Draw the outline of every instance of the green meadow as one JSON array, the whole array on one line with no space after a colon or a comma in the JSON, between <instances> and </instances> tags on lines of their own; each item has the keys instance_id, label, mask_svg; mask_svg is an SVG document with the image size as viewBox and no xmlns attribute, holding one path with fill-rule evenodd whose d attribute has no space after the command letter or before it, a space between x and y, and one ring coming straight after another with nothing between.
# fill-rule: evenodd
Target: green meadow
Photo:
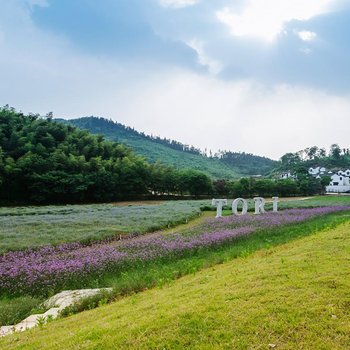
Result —
<instances>
[{"instance_id":1,"label":"green meadow","mask_svg":"<svg viewBox=\"0 0 350 350\"><path fill-rule=\"evenodd\" d=\"M316 283L312 283L315 270L320 275L332 276L332 298L344 298L339 294L347 285L345 276L349 271L349 262L346 256L349 252L350 213L346 211L321 216L302 222L270 228L266 228L218 246L208 247L177 256L127 266L121 271L106 273L70 284L68 289L112 287L114 291L86 299L64 310L62 319L35 330L0 339L0 347L10 348L37 349L39 343L48 344L41 348L56 348L61 342L61 330L75 322L77 326L64 341L64 348L77 348L98 349L113 348L112 343L118 344L118 348L221 348L253 349L258 348L258 339L289 350L300 335L301 344L311 344L327 328L323 341L328 341L334 332L342 332L337 328L329 330L329 325L340 324L336 313L324 324L319 324L313 310L309 328L302 334L297 334L305 315L300 316L295 309L301 298L300 293L313 294L319 308L341 307L338 304L323 304L328 294ZM10 223L16 223L10 236L1 224L2 237L0 249L5 251L73 241L87 242L127 234L147 236L157 229L162 235L185 234L195 233L206 228L206 220L216 215L214 211L200 211L210 206L210 201L180 201L172 202L136 203L30 207L0 209L0 220L11 227ZM31 314L45 312L42 303L47 296L24 294L14 297L7 295L0 297L0 325L15 324ZM350 204L350 196L325 196L281 201L280 208L302 208ZM198 294L213 301L225 301L227 289L219 287L215 295L214 280L221 286L229 285L234 293L232 301L226 301L242 315L229 321L221 309L225 304L199 305ZM140 306L154 313L148 326L138 312L137 300L144 299ZM252 274L257 277L262 273L259 266L265 266L264 281L257 279L258 295L252 295ZM267 314L275 306L272 301L274 293L281 296L276 301L276 310L281 310L280 319L275 314L270 321ZM325 348L339 349L348 340L343 331L334 346ZM89 317L95 320L89 333L84 326L80 327L80 321L89 323ZM303 301L304 309L314 310L313 298ZM255 331L259 325L271 322L274 326L263 328L258 337ZM304 270L296 261L307 266L309 259L317 269ZM287 340L285 330L293 324L297 327ZM301 287L307 278L311 279L306 292ZM182 309L174 309L174 303L182 306L187 310L182 316ZM155 311L152 306L161 300L165 301ZM127 331L118 329L125 327L125 322L133 326ZM248 312L242 313L240 304L246 304ZM288 308L281 300L288 295ZM200 281L197 287L185 281ZM165 303L167 295L172 295L169 305ZM200 334L199 338L190 338L196 331ZM227 274L232 267L236 271L232 276ZM113 316L111 320L106 316L109 309ZM117 329L118 336L107 335ZM278 343L278 331L284 340ZM99 323L106 333L100 334ZM338 263L343 268L332 270ZM319 262L323 252L325 261ZM208 319L207 324L202 323L202 319ZM232 214L228 209L224 215ZM313 244L321 247L312 249ZM227 323L225 327L220 322ZM299 348L309 348L305 345Z\"/></svg>"},{"instance_id":2,"label":"green meadow","mask_svg":"<svg viewBox=\"0 0 350 350\"><path fill-rule=\"evenodd\" d=\"M139 202L120 204L62 205L50 206L0 207L0 253L27 248L33 248L50 244L58 244L68 242L88 242L113 237L123 237L131 234L138 235L172 227L185 223L201 215L201 208L208 209L215 211L210 200L192 201ZM279 205L281 209L292 208L302 208L335 205L345 205L350 204L350 196L321 196L304 199L282 199ZM249 208L253 210L253 201L249 199ZM231 215L231 211L228 206L225 215ZM271 204L267 203L266 209L271 210ZM229 204L233 203L231 198Z\"/></svg>"},{"instance_id":3,"label":"green meadow","mask_svg":"<svg viewBox=\"0 0 350 350\"><path fill-rule=\"evenodd\" d=\"M136 235L175 226L187 222L201 214L200 206L210 201L186 201L160 202L156 202L116 204L68 205L61 206L5 207L0 208L0 253L27 248L33 248L45 245L79 241L86 242L113 237L121 237L132 234Z\"/></svg>"},{"instance_id":4,"label":"green meadow","mask_svg":"<svg viewBox=\"0 0 350 350\"><path fill-rule=\"evenodd\" d=\"M348 349L350 342L349 304L350 272L349 256L350 250L350 226L348 222L334 228L326 228L308 233L305 238L300 231L299 238L279 245L262 248L251 254L239 256L233 259L226 255L227 261L207 267L198 272L195 268L192 273L173 282L169 282L148 290L122 298L110 304L55 321L36 329L4 338L0 342L3 349L185 349L266 349L270 348L287 349Z\"/></svg>"}]
</instances>

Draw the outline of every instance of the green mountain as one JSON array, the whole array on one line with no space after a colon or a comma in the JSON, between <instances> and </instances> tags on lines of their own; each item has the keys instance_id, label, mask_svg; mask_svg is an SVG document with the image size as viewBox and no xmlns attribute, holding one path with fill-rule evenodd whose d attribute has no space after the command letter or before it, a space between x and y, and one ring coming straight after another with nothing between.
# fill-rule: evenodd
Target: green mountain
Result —
<instances>
[{"instance_id":1,"label":"green mountain","mask_svg":"<svg viewBox=\"0 0 350 350\"><path fill-rule=\"evenodd\" d=\"M176 141L163 138L150 136L119 123L102 118L94 117L86 117L72 120L57 119L58 121L71 124L81 129L85 129L94 134L102 134L109 140L115 141L130 146L136 153L145 157L148 161L153 163L158 162L180 169L192 169L199 170L217 179L222 178L230 179L248 175L267 174L275 167L277 162L267 158L244 153L230 152L222 152L218 155L211 157L204 155L202 151L192 146L185 145Z\"/></svg>"}]
</instances>

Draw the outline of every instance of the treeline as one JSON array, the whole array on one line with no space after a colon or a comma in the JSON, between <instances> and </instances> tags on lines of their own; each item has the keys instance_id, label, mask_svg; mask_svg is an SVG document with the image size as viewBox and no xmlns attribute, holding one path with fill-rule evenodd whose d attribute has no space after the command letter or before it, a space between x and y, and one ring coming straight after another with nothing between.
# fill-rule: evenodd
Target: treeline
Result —
<instances>
[{"instance_id":1,"label":"treeline","mask_svg":"<svg viewBox=\"0 0 350 350\"><path fill-rule=\"evenodd\" d=\"M245 178L235 181L218 180L213 182L213 190L215 195L223 196L233 198L242 197L247 198L251 198L255 196L269 197L276 196L284 197L295 196L315 195L324 193L324 187L325 185L322 180L304 174L299 176L298 179L282 179L278 180L272 179L265 179Z\"/></svg>"},{"instance_id":2,"label":"treeline","mask_svg":"<svg viewBox=\"0 0 350 350\"><path fill-rule=\"evenodd\" d=\"M26 115L6 106L0 109L0 202L5 203L64 203L97 202L139 198L145 196L177 196L181 195L204 196L229 196L233 197L274 196L310 195L322 192L324 187L321 181L302 173L296 180L283 180L244 178L235 181L223 180L214 181L207 175L197 170L180 170L158 163L150 164L142 157L137 155L129 148L119 143L104 140L103 136L90 134L88 131L79 129L69 124L58 123L52 120L52 114L42 117L32 114Z\"/></svg>"},{"instance_id":3,"label":"treeline","mask_svg":"<svg viewBox=\"0 0 350 350\"><path fill-rule=\"evenodd\" d=\"M338 168L346 168L350 167L350 152L349 148L342 148L337 144L332 144L328 151L324 148L320 148L316 146L309 147L303 150L293 153L287 153L281 157L281 167L285 170L301 171L314 166L321 166L325 167L329 169Z\"/></svg>"},{"instance_id":4,"label":"treeline","mask_svg":"<svg viewBox=\"0 0 350 350\"><path fill-rule=\"evenodd\" d=\"M52 121L52 115L42 117L32 114L26 115L6 106L0 109L0 201L7 202L59 203L98 201L107 201L131 198L142 195L165 193L198 195L211 193L212 189L211 179L206 175L198 171L187 170L177 171L172 168L157 164L150 165L141 157L134 154L129 148L115 142L106 141L102 136L96 136L72 126Z\"/></svg>"}]
</instances>

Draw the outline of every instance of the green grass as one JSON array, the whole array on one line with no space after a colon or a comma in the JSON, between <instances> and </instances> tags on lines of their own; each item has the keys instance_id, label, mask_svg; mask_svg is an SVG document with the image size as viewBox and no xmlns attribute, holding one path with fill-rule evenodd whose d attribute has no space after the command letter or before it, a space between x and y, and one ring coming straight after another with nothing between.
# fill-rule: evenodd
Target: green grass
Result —
<instances>
[{"instance_id":1,"label":"green grass","mask_svg":"<svg viewBox=\"0 0 350 350\"><path fill-rule=\"evenodd\" d=\"M78 205L54 206L22 207L0 207L0 254L10 250L16 250L37 247L44 245L76 241L88 242L92 240L98 240L110 237L129 234L141 234L178 225L198 216L201 207L211 208L211 201L173 201L161 203L155 202L154 205L136 204L119 207L112 204ZM330 205L350 205L350 196L320 196L304 200L281 201L280 208L323 206ZM250 210L253 210L253 201L249 200ZM224 213L230 216L233 211L229 210ZM271 204L267 204L267 209L271 211ZM229 199L229 207L232 203L232 199Z\"/></svg>"},{"instance_id":2,"label":"green grass","mask_svg":"<svg viewBox=\"0 0 350 350\"><path fill-rule=\"evenodd\" d=\"M45 311L40 306L43 301L43 299L31 297L32 296L23 296L23 297L8 299L9 298L4 298L0 300L0 326L7 325L12 325L17 323L21 321L28 316L36 312L40 313Z\"/></svg>"},{"instance_id":3,"label":"green grass","mask_svg":"<svg viewBox=\"0 0 350 350\"><path fill-rule=\"evenodd\" d=\"M98 240L109 237L130 234L140 234L178 225L198 216L200 212L200 206L211 201L174 201L161 203L156 202L152 205L147 204L123 206L116 206L112 204L80 205L52 206L26 207L0 207L0 254L10 250L17 250L67 242L78 241L87 242L93 240Z\"/></svg>"},{"instance_id":4,"label":"green grass","mask_svg":"<svg viewBox=\"0 0 350 350\"><path fill-rule=\"evenodd\" d=\"M53 322L41 328L8 337L0 340L0 347L6 349L199 349L268 349L270 344L275 344L277 349L348 349L350 342L349 304L350 274L349 254L350 250L350 223L334 228L278 246L261 250L249 256L245 256L182 278L176 282L121 299L109 305Z\"/></svg>"},{"instance_id":5,"label":"green grass","mask_svg":"<svg viewBox=\"0 0 350 350\"><path fill-rule=\"evenodd\" d=\"M113 287L115 296L121 296L157 286L167 283L180 277L220 263L244 256L248 256L254 252L263 249L275 246L312 234L321 230L333 228L350 220L350 216L349 212L341 212L327 215L296 224L258 231L249 235L238 238L234 241L220 246L204 248L196 251L192 251L183 256L178 258L172 257L146 263L136 264L124 269L121 273L106 274L94 277L84 283L83 288L94 288ZM81 288L81 282L77 280L77 283L70 286L70 289Z\"/></svg>"},{"instance_id":6,"label":"green grass","mask_svg":"<svg viewBox=\"0 0 350 350\"><path fill-rule=\"evenodd\" d=\"M66 310L65 315L80 312L85 309L90 309L100 305L101 300L109 301L148 289L165 285L183 276L195 273L200 270L242 257L246 257L259 250L276 246L325 229L330 229L350 220L349 212L343 212L315 218L306 222L257 232L248 236L239 238L232 242L222 246L198 250L176 259L164 259L143 264L132 266L120 273L106 274L95 276L83 282L79 281L70 285L69 289L95 288L102 287L112 287L114 292L85 300ZM26 297L20 297L12 300L15 307L5 312L7 319L13 319L19 314L28 317L32 307L40 308L41 299L36 299L37 303L26 309ZM175 229L166 230L166 233L182 232L186 228L192 228L194 224L198 224L202 220L196 220ZM4 301L0 301L0 306L6 304L9 298Z\"/></svg>"},{"instance_id":7,"label":"green grass","mask_svg":"<svg viewBox=\"0 0 350 350\"><path fill-rule=\"evenodd\" d=\"M334 227L349 220L349 215L345 213L339 213L313 219L311 221L267 231L261 231L246 237L238 239L234 242L220 247L200 250L180 259L157 261L143 265L131 267L120 274L107 274L92 278L84 283L79 281L70 288L77 288L114 287L114 292L106 298L109 300L158 286L164 285L182 276L194 273L202 269L234 259L238 257L247 256L258 250L276 246L326 228ZM67 232L73 234L67 238L74 241L81 228L84 239L89 235L82 229L91 229L93 234L110 224L109 220L115 220L110 214L115 207L111 205L94 205L92 206L71 206L4 208L0 209L0 220L6 217L16 219L23 218L23 222L18 222L12 229L25 228L29 220L37 220L40 230L30 234L31 225L28 227L25 235L21 236L22 241L29 245L38 240L39 244L43 244L43 235L46 229L51 235L47 239L65 240ZM15 323L31 314L33 308L40 308L41 299L22 296L18 298L0 299L0 325ZM213 215L215 213L205 213L202 217L176 227L163 230L165 234L181 233L198 228L206 217ZM296 203L315 203L319 205L340 204L349 204L349 197L320 197ZM168 209L174 208L180 208L180 214L184 212L184 208L194 210L195 215L198 215L198 208L203 202L190 202L185 207L183 202L172 202ZM66 312L75 312L98 306L101 299L106 299L105 295L77 306ZM136 213L140 210L146 210L151 207L146 205L133 207L119 207L124 214ZM95 228L92 222L99 217L101 226ZM162 218L169 219L164 217L164 207L159 217L160 222ZM83 215L88 222L79 222ZM68 231L60 232L66 225ZM342 203L334 201L345 198ZM54 217L57 224L51 223ZM118 225L117 219L114 224ZM134 223L141 224L135 220ZM165 221L166 225L170 221ZM5 230L2 226L0 230Z\"/></svg>"},{"instance_id":8,"label":"green grass","mask_svg":"<svg viewBox=\"0 0 350 350\"><path fill-rule=\"evenodd\" d=\"M350 195L326 195L322 196L316 196L303 200L295 200L283 201L280 205L280 209L293 208L298 208L317 207L321 206L344 205L350 205Z\"/></svg>"}]
</instances>

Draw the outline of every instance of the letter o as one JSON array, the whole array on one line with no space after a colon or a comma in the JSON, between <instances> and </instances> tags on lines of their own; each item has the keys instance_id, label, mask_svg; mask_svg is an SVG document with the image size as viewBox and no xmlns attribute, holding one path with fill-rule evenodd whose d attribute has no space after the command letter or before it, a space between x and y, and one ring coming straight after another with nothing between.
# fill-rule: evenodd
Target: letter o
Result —
<instances>
[{"instance_id":1,"label":"letter o","mask_svg":"<svg viewBox=\"0 0 350 350\"><path fill-rule=\"evenodd\" d=\"M239 215L246 215L248 210L248 204L247 200L246 200L242 198L238 198L234 200L232 204L232 210L233 214L238 216ZM241 214L238 213L238 205L241 201L243 206Z\"/></svg>"}]
</instances>

